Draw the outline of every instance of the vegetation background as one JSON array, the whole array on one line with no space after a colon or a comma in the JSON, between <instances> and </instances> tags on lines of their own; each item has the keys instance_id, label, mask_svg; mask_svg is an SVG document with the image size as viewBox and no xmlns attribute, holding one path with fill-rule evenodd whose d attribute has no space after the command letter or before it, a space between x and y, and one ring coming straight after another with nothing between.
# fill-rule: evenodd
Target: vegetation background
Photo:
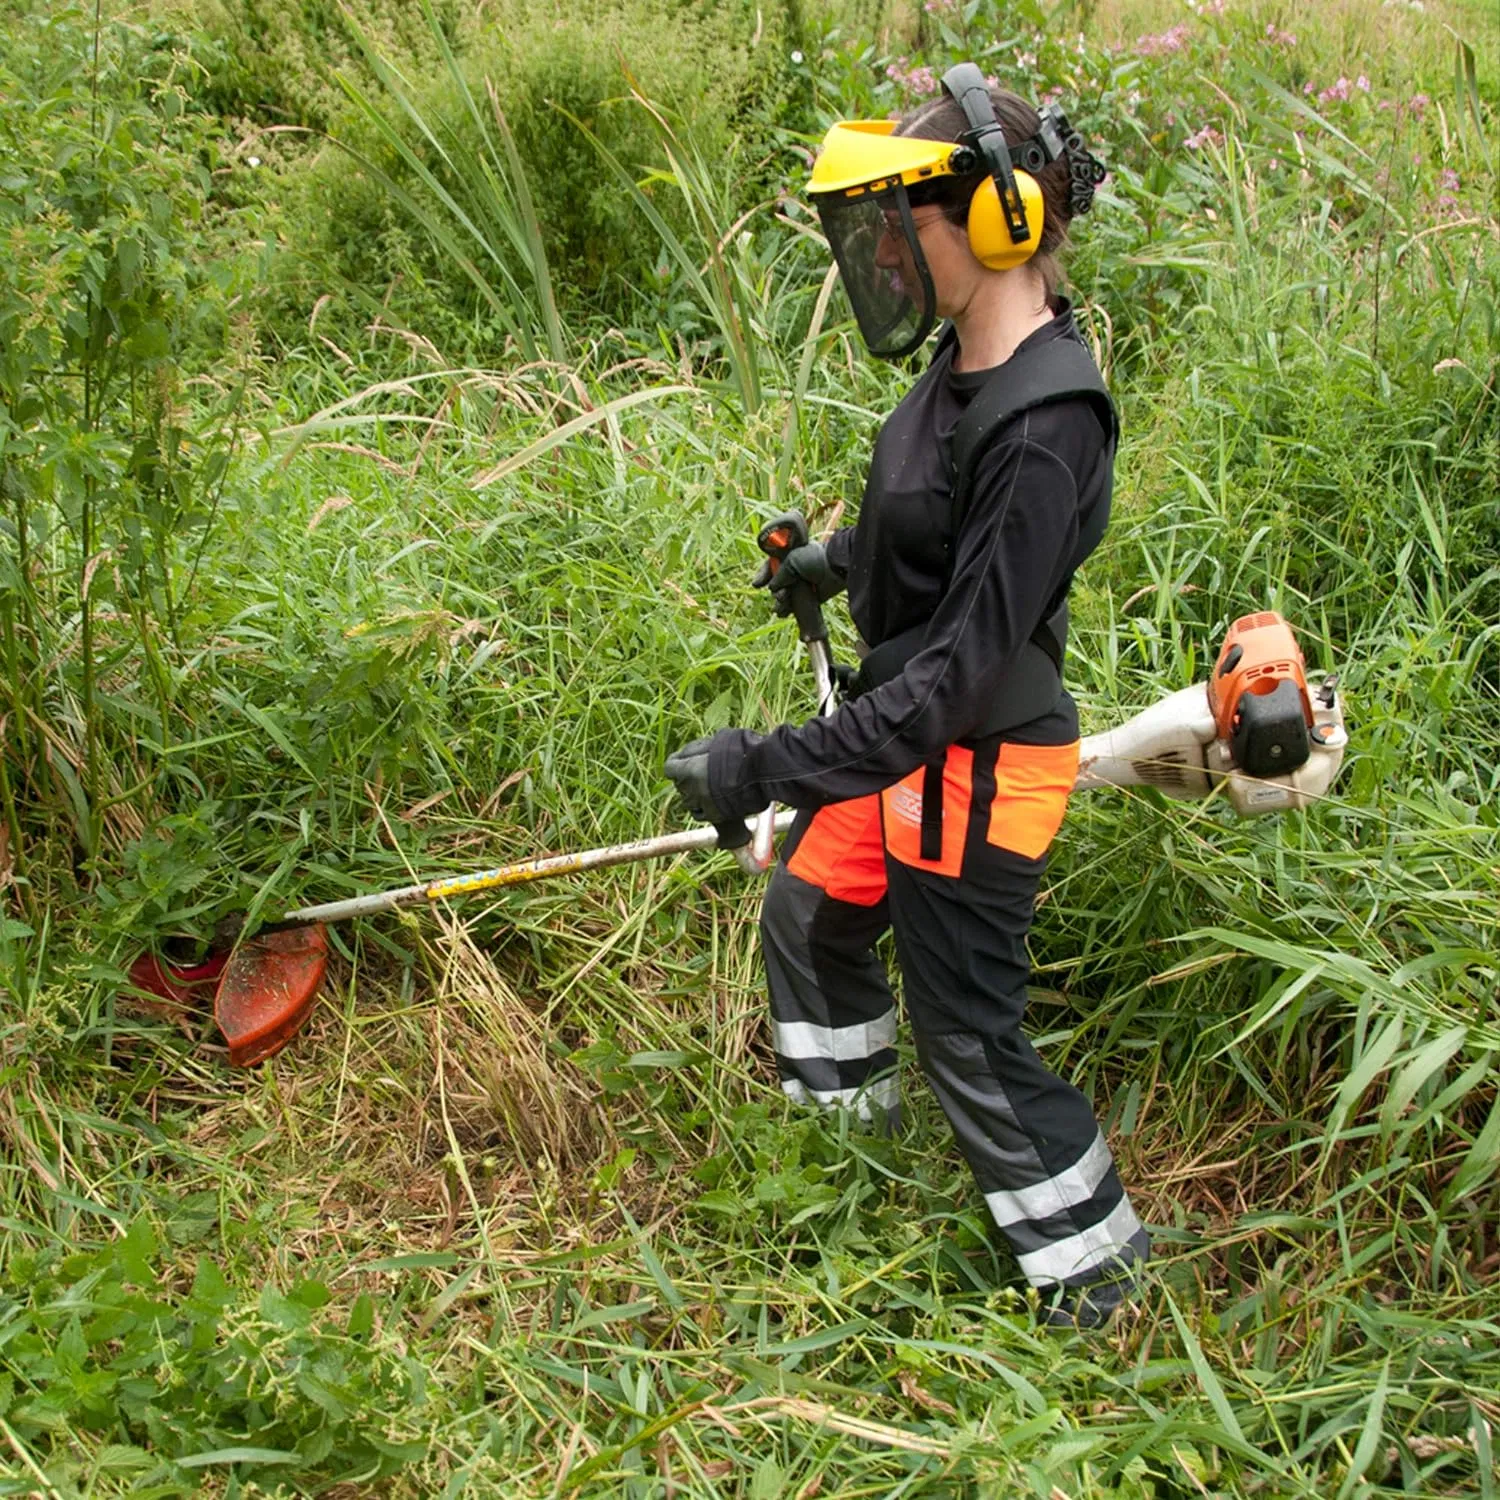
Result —
<instances>
[{"instance_id":1,"label":"vegetation background","mask_svg":"<svg viewBox=\"0 0 1500 1500\"><path fill-rule=\"evenodd\" d=\"M1489 0L928 0L579 0L160 0L86 8L3 0L0 31L0 1493L34 1495L976 1496L1495 1495L1500 1391L1500 922L1500 295L1500 16ZM1080 796L1055 854L1034 939L1037 1045L1095 1098L1161 1256L1146 1307L1100 1338L1040 1332L909 1057L906 1130L887 1142L790 1110L772 1086L753 933L757 894L722 856L618 871L440 912L336 928L333 972L311 1027L267 1067L231 1073L200 1020L145 1013L122 992L144 945L299 903L671 827L663 754L697 732L806 714L810 695L791 635L748 589L757 521L794 502L828 525L856 498L871 436L911 374L864 359L798 186L829 120L902 108L966 56L1035 98L1056 91L1112 170L1072 255L1072 290L1125 417L1115 524L1079 587L1067 675L1092 730L1202 675L1230 619L1269 606L1295 620L1312 665L1341 674L1354 743L1336 794L1310 815L1246 823L1147 793Z\"/></svg>"}]
</instances>

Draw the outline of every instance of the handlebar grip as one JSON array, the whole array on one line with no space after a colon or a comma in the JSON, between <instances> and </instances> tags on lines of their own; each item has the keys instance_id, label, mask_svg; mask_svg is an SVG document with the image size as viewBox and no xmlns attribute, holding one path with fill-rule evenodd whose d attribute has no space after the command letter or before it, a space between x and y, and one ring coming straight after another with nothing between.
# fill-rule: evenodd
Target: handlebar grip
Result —
<instances>
[{"instance_id":1,"label":"handlebar grip","mask_svg":"<svg viewBox=\"0 0 1500 1500\"><path fill-rule=\"evenodd\" d=\"M757 536L757 544L771 561L771 572L775 572L779 566L780 560L797 547L807 544L811 538L805 517L799 511L789 511L771 519L762 527Z\"/></svg>"},{"instance_id":2,"label":"handlebar grip","mask_svg":"<svg viewBox=\"0 0 1500 1500\"><path fill-rule=\"evenodd\" d=\"M811 538L805 517L799 511L789 511L768 521L757 534L757 544L769 560L769 567L773 576L785 557L796 548L807 544ZM810 645L829 638L817 592L809 585L801 584L786 591L803 642Z\"/></svg>"},{"instance_id":3,"label":"handlebar grip","mask_svg":"<svg viewBox=\"0 0 1500 1500\"><path fill-rule=\"evenodd\" d=\"M792 611L798 625L801 638L804 643L810 645L828 640L828 632L821 605L815 590L810 586L804 584L788 591L791 595Z\"/></svg>"}]
</instances>

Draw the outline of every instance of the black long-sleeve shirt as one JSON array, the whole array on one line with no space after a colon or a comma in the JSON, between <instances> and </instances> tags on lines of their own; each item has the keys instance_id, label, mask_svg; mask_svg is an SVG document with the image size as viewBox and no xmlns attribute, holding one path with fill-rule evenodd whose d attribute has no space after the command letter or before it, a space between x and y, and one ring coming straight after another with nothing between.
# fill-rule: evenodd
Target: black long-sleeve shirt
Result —
<instances>
[{"instance_id":1,"label":"black long-sleeve shirt","mask_svg":"<svg viewBox=\"0 0 1500 1500\"><path fill-rule=\"evenodd\" d=\"M992 372L954 372L955 341L950 341L887 420L878 436L857 524L829 539L829 560L847 575L851 617L870 647L925 624L921 645L898 676L824 716L762 736L743 730L716 737L710 760L710 791L720 808L745 816L775 800L793 807L814 807L879 791L980 729L1031 633L1064 599L1073 574L1101 537L1109 513L1114 445L1089 400L1064 400L1020 412L992 438L979 461L964 516L956 519L946 456L958 418ZM1067 743L1078 735L1076 707L1064 692L1054 710L1007 736L1039 744ZM1069 304L1061 299L1050 322L1027 338L1016 352L1053 339L1079 339Z\"/></svg>"}]
</instances>

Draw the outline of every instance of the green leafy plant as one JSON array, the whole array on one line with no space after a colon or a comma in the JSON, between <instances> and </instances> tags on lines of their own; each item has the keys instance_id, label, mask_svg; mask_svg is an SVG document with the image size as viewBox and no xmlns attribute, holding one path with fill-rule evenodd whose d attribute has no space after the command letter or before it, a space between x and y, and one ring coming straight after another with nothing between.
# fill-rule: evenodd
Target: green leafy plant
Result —
<instances>
[{"instance_id":1,"label":"green leafy plant","mask_svg":"<svg viewBox=\"0 0 1500 1500\"><path fill-rule=\"evenodd\" d=\"M137 1218L115 1242L98 1251L68 1255L49 1250L12 1259L0 1279L0 1418L13 1450L29 1459L33 1474L50 1465L54 1443L83 1443L93 1455L86 1463L61 1463L51 1470L58 1484L92 1475L160 1495L196 1495L208 1472L258 1478L284 1491L314 1494L343 1476L373 1482L423 1455L426 1445L417 1435L423 1396L421 1376L376 1334L373 1299L363 1295L336 1310L328 1288L312 1278L299 1279L283 1293L269 1287L250 1299L229 1284L211 1257L201 1256L182 1286L163 1285L162 1249L147 1218Z\"/></svg>"},{"instance_id":2,"label":"green leafy plant","mask_svg":"<svg viewBox=\"0 0 1500 1500\"><path fill-rule=\"evenodd\" d=\"M195 571L187 540L201 540L212 521L234 441L225 420L237 404L244 379L226 369L219 401L197 404L184 388L189 353L224 349L226 278L212 262L213 235L206 219L213 145L206 118L191 111L181 81L122 28L91 27L71 10L46 15L0 66L0 128L7 139L7 178L0 219L10 249L0 265L0 483L9 545L0 579L0 652L7 666L8 724L0 789L16 859L27 861L27 841L66 825L85 859L95 858L153 784L156 770L120 753L140 738L164 753L178 735L176 654L185 646L180 621Z\"/></svg>"}]
</instances>

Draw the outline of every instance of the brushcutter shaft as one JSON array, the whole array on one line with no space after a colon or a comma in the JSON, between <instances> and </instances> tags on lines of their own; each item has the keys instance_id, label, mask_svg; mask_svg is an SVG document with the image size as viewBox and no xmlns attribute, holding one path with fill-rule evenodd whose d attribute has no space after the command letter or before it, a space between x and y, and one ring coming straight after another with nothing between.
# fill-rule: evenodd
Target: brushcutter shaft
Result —
<instances>
[{"instance_id":1,"label":"brushcutter shaft","mask_svg":"<svg viewBox=\"0 0 1500 1500\"><path fill-rule=\"evenodd\" d=\"M1299 809L1324 796L1338 772L1348 740L1337 690L1330 681L1318 692L1308 761L1291 774L1273 778L1247 776L1235 766L1227 746L1216 738L1215 718L1203 685L1179 690L1112 729L1083 739L1074 791L1150 786L1172 797L1199 801L1223 784L1232 807L1242 816ZM524 861L468 875L456 875L380 893L298 909L286 914L286 922L333 921L519 885L557 876L725 846L717 828L703 827L603 848ZM763 817L756 820L756 839L741 842L742 864L753 873L770 862L770 842ZM795 813L778 811L771 826L776 834L789 830Z\"/></svg>"},{"instance_id":2,"label":"brushcutter shaft","mask_svg":"<svg viewBox=\"0 0 1500 1500\"><path fill-rule=\"evenodd\" d=\"M704 826L684 831L585 851L527 860L471 874L456 875L360 897L301 908L285 914L285 922L322 922L335 921L535 882L548 878L719 847L718 830ZM794 815L788 810L776 818L775 831L783 834L790 826Z\"/></svg>"}]
</instances>

